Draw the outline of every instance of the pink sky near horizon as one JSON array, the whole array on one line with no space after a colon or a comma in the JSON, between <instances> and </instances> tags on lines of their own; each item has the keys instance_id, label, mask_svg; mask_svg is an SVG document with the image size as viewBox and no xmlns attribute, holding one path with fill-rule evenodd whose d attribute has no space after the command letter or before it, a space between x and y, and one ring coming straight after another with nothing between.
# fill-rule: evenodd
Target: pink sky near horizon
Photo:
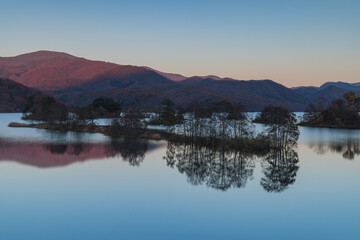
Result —
<instances>
[{"instance_id":1,"label":"pink sky near horizon","mask_svg":"<svg viewBox=\"0 0 360 240\"><path fill-rule=\"evenodd\" d=\"M241 66L236 66L235 63L229 66L229 63L223 64L216 62L200 62L189 67L190 64L183 65L175 64L175 66L170 62L166 62L162 64L152 61L137 61L133 58L127 61L123 59L116 57L116 55L106 57L105 54L92 54L79 52L78 54L61 50L56 50L63 52L79 57L83 57L90 60L104 61L124 65L146 66L163 72L180 74L186 77L199 76L215 75L223 78L227 77L239 80L255 80L270 79L287 87L310 86L319 86L326 82L335 82L340 81L352 83L360 82L360 67L354 66L348 66L348 69L353 68L353 71L346 71L347 69L343 67L337 66L334 73L335 66L330 62L313 65L309 63L302 66L293 66L291 62L279 64L278 62L271 62L271 58L268 62L264 60L258 61L255 60L247 62L245 60ZM21 52L6 56L0 55L2 57L10 57L32 52L32 51ZM51 51L51 49L46 50Z\"/></svg>"},{"instance_id":2,"label":"pink sky near horizon","mask_svg":"<svg viewBox=\"0 0 360 240\"><path fill-rule=\"evenodd\" d=\"M160 0L146 1L141 0L131 1L124 0L118 1L105 0L101 1L54 1L36 0L32 1L16 0L3 0L0 9L0 31L7 34L0 38L0 56L7 57L42 50L66 52L75 56L127 65L147 66L163 72L176 73L186 76L207 75L214 75L242 80L259 79L270 79L288 87L303 86L319 86L329 81L360 82L360 2L352 0L318 0L290 1L276 0L272 1L262 0L254 1L212 0L204 1L198 0L177 2Z\"/></svg>"}]
</instances>

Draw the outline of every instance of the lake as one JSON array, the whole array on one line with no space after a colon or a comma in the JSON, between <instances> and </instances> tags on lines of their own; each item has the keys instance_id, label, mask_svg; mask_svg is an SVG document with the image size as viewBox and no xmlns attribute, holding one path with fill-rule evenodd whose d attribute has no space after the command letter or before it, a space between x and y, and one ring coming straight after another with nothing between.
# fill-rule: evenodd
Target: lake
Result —
<instances>
[{"instance_id":1,"label":"lake","mask_svg":"<svg viewBox=\"0 0 360 240\"><path fill-rule=\"evenodd\" d=\"M297 147L291 151L267 155L246 155L171 145L164 141L151 141L128 139L113 140L100 134L50 132L45 130L7 127L10 121L20 122L21 114L0 114L0 239L8 240L23 239L87 239L306 239L360 239L358 228L360 221L360 131L318 128L300 128L300 135Z\"/></svg>"}]
</instances>

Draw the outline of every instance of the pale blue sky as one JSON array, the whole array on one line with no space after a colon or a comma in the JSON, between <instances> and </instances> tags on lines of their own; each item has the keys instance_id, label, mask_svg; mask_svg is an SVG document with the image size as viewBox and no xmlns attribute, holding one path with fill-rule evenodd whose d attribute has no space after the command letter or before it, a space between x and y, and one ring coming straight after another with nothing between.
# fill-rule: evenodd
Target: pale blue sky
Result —
<instances>
[{"instance_id":1,"label":"pale blue sky","mask_svg":"<svg viewBox=\"0 0 360 240\"><path fill-rule=\"evenodd\" d=\"M0 56L11 56L39 50L61 51L86 58L113 62L121 64L146 65L162 71L179 73L187 76L212 74L240 79L272 79L287 86L308 85L318 85L327 81L339 81L360 82L360 1L340 0L302 0L251 0L237 1L229 0L217 1L213 0L153 1L134 0L130 1L38 1L2 0L0 4Z\"/></svg>"}]
</instances>

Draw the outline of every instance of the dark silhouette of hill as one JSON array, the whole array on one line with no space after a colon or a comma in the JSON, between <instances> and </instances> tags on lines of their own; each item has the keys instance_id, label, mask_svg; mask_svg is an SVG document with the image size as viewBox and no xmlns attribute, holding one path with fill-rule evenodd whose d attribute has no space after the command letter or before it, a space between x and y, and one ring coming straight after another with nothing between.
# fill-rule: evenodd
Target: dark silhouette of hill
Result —
<instances>
[{"instance_id":1,"label":"dark silhouette of hill","mask_svg":"<svg viewBox=\"0 0 360 240\"><path fill-rule=\"evenodd\" d=\"M152 81L139 82L120 78L102 78L89 84L84 85L84 90L69 92L54 92L54 96L63 102L74 105L83 104L89 104L95 97L106 96L111 97L122 104L124 109L131 108L139 108L150 111L165 99L169 99L176 104L186 107L190 102L197 101L204 101L226 99L232 102L241 102L245 104L250 111L258 111L268 104L278 105L282 105L292 110L301 110L305 108L307 104L306 99L287 88L270 80L256 81L240 81L234 80L220 81L209 79L203 79L192 82L188 79L183 82L176 83L159 78L152 78Z\"/></svg>"},{"instance_id":2,"label":"dark silhouette of hill","mask_svg":"<svg viewBox=\"0 0 360 240\"><path fill-rule=\"evenodd\" d=\"M12 80L6 79L0 79L0 112L21 112L24 107L27 101L28 96L43 97L48 95L38 90L31 88L25 86Z\"/></svg>"},{"instance_id":3,"label":"dark silhouette of hill","mask_svg":"<svg viewBox=\"0 0 360 240\"><path fill-rule=\"evenodd\" d=\"M313 86L307 87L301 87L303 86L300 87L292 88L292 90L304 97L308 99L319 90L318 89L317 87L311 87Z\"/></svg>"},{"instance_id":4,"label":"dark silhouette of hill","mask_svg":"<svg viewBox=\"0 0 360 240\"><path fill-rule=\"evenodd\" d=\"M164 99L168 98L168 96L152 90L148 89L132 89L124 88L120 89L116 88L110 88L104 90L70 91L53 92L53 96L62 102L71 105L79 105L81 106L91 104L94 99L105 96L110 97L117 101L117 102L121 103L123 110L126 110L130 108L137 108L150 111L156 106L160 104Z\"/></svg>"},{"instance_id":5,"label":"dark silhouette of hill","mask_svg":"<svg viewBox=\"0 0 360 240\"><path fill-rule=\"evenodd\" d=\"M312 95L311 96L311 101L323 100L324 101L327 103L337 99L342 98L343 94L347 92L349 92L349 90L345 89L332 85L318 91ZM358 96L360 92L356 92Z\"/></svg>"},{"instance_id":6,"label":"dark silhouette of hill","mask_svg":"<svg viewBox=\"0 0 360 240\"><path fill-rule=\"evenodd\" d=\"M292 110L296 110L303 109L307 103L307 99L295 93L291 90L282 85L270 80L252 80L248 81L232 80L222 80L220 81L209 78L204 79L197 77L193 77L180 82L186 85L194 85L208 90L219 96L235 102L241 102L245 104L249 110L258 111L268 104L281 105Z\"/></svg>"}]
</instances>

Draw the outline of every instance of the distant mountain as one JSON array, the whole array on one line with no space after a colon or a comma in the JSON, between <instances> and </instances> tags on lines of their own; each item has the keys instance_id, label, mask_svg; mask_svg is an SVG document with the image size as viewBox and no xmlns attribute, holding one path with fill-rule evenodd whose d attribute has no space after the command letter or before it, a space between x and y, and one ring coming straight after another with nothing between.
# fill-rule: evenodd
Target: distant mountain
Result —
<instances>
[{"instance_id":1,"label":"distant mountain","mask_svg":"<svg viewBox=\"0 0 360 240\"><path fill-rule=\"evenodd\" d=\"M259 111L268 104L281 105L293 110L305 109L303 108L308 104L307 99L298 94L294 94L294 92L282 85L270 80L252 80L248 81L232 80L224 80L220 81L209 78L205 79L201 79L197 77L193 77L181 82L183 84L190 85L194 85L201 88L206 89L222 97L231 101L246 103L247 108L254 111Z\"/></svg>"},{"instance_id":2,"label":"distant mountain","mask_svg":"<svg viewBox=\"0 0 360 240\"><path fill-rule=\"evenodd\" d=\"M172 81L178 82L183 81L189 78L190 77L186 77L180 74L171 73L167 73L163 72L147 67L144 67L150 70L152 70L163 76ZM214 80L233 80L235 79L227 78L223 78L213 75L209 75L205 76L192 76L198 78L206 79L210 78Z\"/></svg>"},{"instance_id":3,"label":"distant mountain","mask_svg":"<svg viewBox=\"0 0 360 240\"><path fill-rule=\"evenodd\" d=\"M184 85L187 84L194 84L209 83L217 80L210 78L204 78L197 76L193 76L195 77L192 77L185 79L179 83Z\"/></svg>"},{"instance_id":4,"label":"distant mountain","mask_svg":"<svg viewBox=\"0 0 360 240\"><path fill-rule=\"evenodd\" d=\"M342 82L338 81L340 82L327 82L320 86L319 89L320 90L322 90L330 86L333 86L350 91L360 91L360 87L359 85L355 85L351 83ZM359 84L358 82L357 84Z\"/></svg>"},{"instance_id":5,"label":"distant mountain","mask_svg":"<svg viewBox=\"0 0 360 240\"><path fill-rule=\"evenodd\" d=\"M318 90L318 88L316 87L295 87L297 88L292 88L293 91L308 99L312 98L312 95L316 93Z\"/></svg>"},{"instance_id":6,"label":"distant mountain","mask_svg":"<svg viewBox=\"0 0 360 240\"><path fill-rule=\"evenodd\" d=\"M129 88L134 89L151 88L154 86L171 85L175 83L164 77L156 72L142 67L130 66L119 66L108 71L100 75L90 79L84 84L80 87L87 90L103 90L113 88Z\"/></svg>"},{"instance_id":7,"label":"distant mountain","mask_svg":"<svg viewBox=\"0 0 360 240\"><path fill-rule=\"evenodd\" d=\"M360 83L355 83L335 82L327 82L319 87L312 87L314 86L306 87L300 87L292 88L292 90L307 99L309 102L327 104L337 99L342 98L343 94L347 92L352 91L358 96L360 96Z\"/></svg>"},{"instance_id":8,"label":"distant mountain","mask_svg":"<svg viewBox=\"0 0 360 240\"><path fill-rule=\"evenodd\" d=\"M71 87L76 87L84 83L88 80L104 73L113 68L118 67L116 64L98 61L92 61L70 55L65 53L45 51L39 51L37 52L25 54L14 57L0 57L0 77L5 78L9 78L27 86L37 88L41 90L52 90L63 89Z\"/></svg>"},{"instance_id":9,"label":"distant mountain","mask_svg":"<svg viewBox=\"0 0 360 240\"><path fill-rule=\"evenodd\" d=\"M165 99L169 99L175 103L184 107L192 101L205 101L217 99L226 99L232 102L242 102L249 111L258 111L268 104L282 105L292 110L300 111L304 109L309 102L307 97L270 80L262 80L242 81L214 76L200 76L187 78L179 74L165 73L146 67L128 66L98 61L93 61L63 53L43 51L11 57L0 58L0 76L8 77L29 87L37 88L51 94L64 103L72 105L85 105L91 103L94 98L101 96L107 96L112 97L123 105L124 109L133 108L139 108L150 111Z\"/></svg>"},{"instance_id":10,"label":"distant mountain","mask_svg":"<svg viewBox=\"0 0 360 240\"><path fill-rule=\"evenodd\" d=\"M34 89L30 88L11 80L7 79L0 79L0 113L7 112L21 112L25 105L27 101L27 97L30 96L39 97L43 97L49 95Z\"/></svg>"},{"instance_id":11,"label":"distant mountain","mask_svg":"<svg viewBox=\"0 0 360 240\"><path fill-rule=\"evenodd\" d=\"M55 91L51 94L60 101L69 105L78 105L82 106L90 104L95 98L104 96L113 98L117 102L121 103L123 110L126 110L130 108L137 108L148 111L153 111L154 107L162 103L164 99L169 99L168 96L153 90L145 89L132 89L124 88L120 89L114 88L104 90L72 91Z\"/></svg>"},{"instance_id":12,"label":"distant mountain","mask_svg":"<svg viewBox=\"0 0 360 240\"><path fill-rule=\"evenodd\" d=\"M314 102L330 103L330 102L340 98L342 99L343 94L350 91L348 89L344 89L339 87L330 85L324 89L320 90L311 96L311 101ZM355 91L356 95L360 96L360 92L356 92Z\"/></svg>"},{"instance_id":13,"label":"distant mountain","mask_svg":"<svg viewBox=\"0 0 360 240\"><path fill-rule=\"evenodd\" d=\"M149 70L155 71L155 72L168 79L172 81L177 82L185 80L187 77L184 76L180 74L172 73L167 73L156 70L149 67L143 67Z\"/></svg>"}]
</instances>

